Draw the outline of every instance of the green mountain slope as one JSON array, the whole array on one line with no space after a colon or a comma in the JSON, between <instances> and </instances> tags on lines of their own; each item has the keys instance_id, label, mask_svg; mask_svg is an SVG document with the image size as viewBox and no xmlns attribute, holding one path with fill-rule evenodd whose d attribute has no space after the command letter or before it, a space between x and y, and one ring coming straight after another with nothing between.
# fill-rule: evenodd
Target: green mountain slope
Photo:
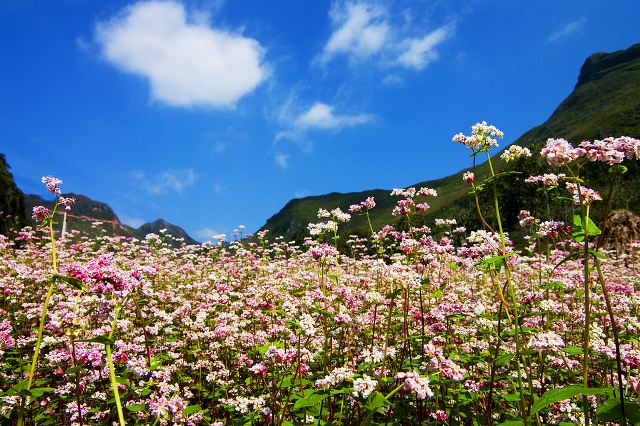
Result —
<instances>
[{"instance_id":1,"label":"green mountain slope","mask_svg":"<svg viewBox=\"0 0 640 426\"><path fill-rule=\"evenodd\" d=\"M76 198L75 206L67 213L67 232L78 231L78 237L86 237L93 238L103 236L117 236L132 237L143 240L147 234L153 233L157 235L162 235L161 230L165 230L165 235L171 235L174 239L167 239L166 243L178 248L182 242L175 239L184 239L184 243L191 245L198 245L199 243L191 238L184 230L161 219L143 225L136 229L121 223L119 219L110 206L82 195L70 193L63 196ZM24 199L25 211L30 213L34 206L41 205L53 209L53 201L44 199L36 195L26 195ZM64 219L64 209L59 209L56 213L56 220L55 231L62 230ZM32 222L32 226L37 226L36 222Z\"/></svg>"},{"instance_id":2,"label":"green mountain slope","mask_svg":"<svg viewBox=\"0 0 640 426\"><path fill-rule=\"evenodd\" d=\"M548 138L564 138L575 143L585 140L601 139L611 136L623 136L640 137L640 43L628 49L612 53L596 53L587 59L581 69L577 84L574 90L561 104L547 121L522 135L514 144L531 148L535 158ZM378 205L371 212L372 225L376 231L386 224L403 225L391 213L399 198L390 196L391 190L376 189L349 193L334 193L291 200L283 209L268 220L261 230L269 230L272 236L282 236L286 240L300 242L308 235L306 228L309 223L318 222L317 213L319 208L331 209L338 207L345 211L353 204L363 201L372 195ZM435 218L455 218L459 224L471 229L481 228L472 198L467 192L468 186L461 178L466 169L445 178L417 183L411 186L435 188L439 196L427 200L431 208L423 221L430 226ZM525 171L520 175L515 175L501 182L504 200L502 216L508 217L507 224L514 224L519 208L533 208L525 202L531 200L531 190L523 187L522 180L529 175L553 171L538 158L507 165L499 159L499 153L492 153L492 160L495 168L502 171L515 167ZM620 185L627 191L618 192L614 201L614 207L625 207L638 212L640 203L632 190L640 187L640 171L634 163ZM341 234L369 235L368 225L362 216L353 216L351 221L340 226ZM606 189L606 168L593 171L595 189ZM488 166L485 162L476 168L476 179L482 179L488 175Z\"/></svg>"}]
</instances>

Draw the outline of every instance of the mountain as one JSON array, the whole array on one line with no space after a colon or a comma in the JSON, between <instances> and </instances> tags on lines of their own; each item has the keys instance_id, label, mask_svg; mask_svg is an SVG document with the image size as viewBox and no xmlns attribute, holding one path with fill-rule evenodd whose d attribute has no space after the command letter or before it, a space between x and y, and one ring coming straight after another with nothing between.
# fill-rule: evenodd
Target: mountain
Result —
<instances>
[{"instance_id":1,"label":"mountain","mask_svg":"<svg viewBox=\"0 0 640 426\"><path fill-rule=\"evenodd\" d=\"M6 161L4 154L0 154L0 194L4 194L0 198L0 233L9 232L10 229L19 230L27 223L27 217L25 213L24 195L21 190L17 187L14 181L13 176L9 171L10 168Z\"/></svg>"},{"instance_id":2,"label":"mountain","mask_svg":"<svg viewBox=\"0 0 640 426\"><path fill-rule=\"evenodd\" d=\"M121 223L119 219L111 207L104 203L94 200L79 194L68 193L63 196L76 198L75 206L67 213L66 232L79 231L79 236L94 237L103 235L132 237L142 240L150 233L161 235L170 235L174 238L165 241L172 246L176 247L182 244L181 238L188 245L198 245L199 243L190 237L184 230L161 219L143 225L136 229ZM36 195L25 195L24 200L24 210L30 217L33 206L42 205L52 210L54 201L45 199ZM57 230L62 230L64 219L64 210L58 210L56 214Z\"/></svg>"},{"instance_id":3,"label":"mountain","mask_svg":"<svg viewBox=\"0 0 640 426\"><path fill-rule=\"evenodd\" d=\"M508 171L516 167L525 168L525 173L508 177L501 181L500 187L504 198L510 201L501 205L501 215L514 233L519 232L514 226L518 212L537 196L522 184L525 176L555 171L543 163L538 153L548 138L563 138L578 143L583 140L592 140L625 135L640 138L640 43L628 49L611 53L597 53L590 56L582 66L575 89L558 107L547 121L523 134L514 144L530 148L537 159L506 164L499 157L499 153L492 155L493 166L498 171ZM376 189L347 193L333 193L290 200L282 210L267 220L261 230L268 230L272 236L281 236L288 241L300 242L308 235L307 224L318 222L317 213L319 208L332 209L338 207L345 211L352 205L374 196L377 206L370 212L372 227L376 231L386 224L402 226L401 218L390 215L399 198L390 196L391 190ZM459 224L470 229L479 229L483 226L478 220L473 197L467 194L468 186L461 178L466 169L445 178L417 183L411 186L437 189L438 196L427 200L431 207L422 223L433 227L434 218L455 218ZM640 171L636 161L628 165L629 171L620 182L621 191L617 191L612 204L614 208L628 208L636 213L640 212L640 195L636 195L640 186ZM369 226L364 217L352 215L351 221L340 225L342 235L370 235ZM593 187L607 193L607 168L597 167L589 177L594 181ZM476 179L480 180L489 175L488 164L484 163L476 167ZM489 210L486 219L491 220L492 216ZM603 213L594 208L594 215ZM492 191L482 191L485 197Z\"/></svg>"}]
</instances>

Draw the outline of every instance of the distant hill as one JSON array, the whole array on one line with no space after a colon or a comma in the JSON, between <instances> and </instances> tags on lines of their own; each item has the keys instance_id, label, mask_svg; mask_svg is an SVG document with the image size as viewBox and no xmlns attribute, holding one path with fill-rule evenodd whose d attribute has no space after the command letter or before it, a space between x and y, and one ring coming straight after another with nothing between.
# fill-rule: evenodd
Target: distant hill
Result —
<instances>
[{"instance_id":1,"label":"distant hill","mask_svg":"<svg viewBox=\"0 0 640 426\"><path fill-rule=\"evenodd\" d=\"M103 235L110 236L117 236L134 237L142 240L150 233L161 235L161 230L166 229L165 234L173 236L174 240L165 241L173 246L178 246L182 243L175 240L184 239L184 243L191 245L200 244L193 239L181 228L158 218L155 222L147 223L136 229L121 223L119 219L111 207L106 204L78 194L64 194L65 197L74 197L77 201L67 216L67 232L76 231L80 232L79 236L94 237ZM53 201L44 199L36 195L25 195L24 200L25 210L30 218L32 207L40 205L53 209ZM64 209L58 209L56 219L56 229L62 231Z\"/></svg>"},{"instance_id":2,"label":"distant hill","mask_svg":"<svg viewBox=\"0 0 640 426\"><path fill-rule=\"evenodd\" d=\"M537 155L548 138L564 138L575 143L585 140L602 139L606 137L623 135L640 138L640 43L628 49L612 53L596 53L587 59L581 69L575 89L560 105L547 121L522 135L514 144L531 148L537 159L507 165L499 159L499 153L492 153L493 166L502 171L515 167L524 168L526 173L501 181L501 190L513 192L503 194L503 207L508 218L507 223L513 224L520 208L530 207L525 204L531 201L531 190L523 187L522 176L552 171ZM375 189L348 193L334 193L291 200L260 229L269 230L271 235L299 242L308 234L306 228L309 223L318 222L317 213L319 208L331 209L339 206L344 212L353 204L363 201L370 196L374 196L377 206L371 212L372 225L376 231L386 224L402 225L399 218L390 215L398 199L389 195L391 190ZM420 182L409 186L435 188L439 196L428 200L431 207L424 220L426 225L432 225L434 218L454 218L469 229L478 229L482 227L478 221L472 196L467 194L468 187L462 180L463 173L470 169L465 169L442 179ZM627 192L617 192L613 202L614 207L624 207L638 213L640 209L640 200L637 194L640 187L640 171L636 164L628 164L630 169L620 184ZM342 235L368 235L368 225L364 217L352 215L352 221L341 225ZM594 187L606 191L606 168L593 173ZM478 166L475 171L478 179L488 176L488 167L486 163Z\"/></svg>"},{"instance_id":3,"label":"distant hill","mask_svg":"<svg viewBox=\"0 0 640 426\"><path fill-rule=\"evenodd\" d=\"M4 154L0 154L0 194L2 194L0 197L0 233L7 233L10 229L19 230L27 223L27 217L25 213L24 195L20 189L16 186L12 175L9 171L10 168L6 161Z\"/></svg>"}]
</instances>

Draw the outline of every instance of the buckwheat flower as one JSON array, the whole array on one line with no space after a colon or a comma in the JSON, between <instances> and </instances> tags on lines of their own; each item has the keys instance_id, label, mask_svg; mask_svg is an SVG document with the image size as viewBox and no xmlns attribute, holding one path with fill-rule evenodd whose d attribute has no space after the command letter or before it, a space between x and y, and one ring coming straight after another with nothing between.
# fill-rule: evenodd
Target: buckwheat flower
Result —
<instances>
[{"instance_id":1,"label":"buckwheat flower","mask_svg":"<svg viewBox=\"0 0 640 426\"><path fill-rule=\"evenodd\" d=\"M486 120L481 123L478 123L472 127L472 135L468 137L461 133L458 134L453 137L452 141L462 143L467 147L473 149L485 148L486 149L494 146L498 146L496 138L492 138L489 136L494 136L498 138L503 138L503 132L491 125L487 125Z\"/></svg>"},{"instance_id":2,"label":"buckwheat flower","mask_svg":"<svg viewBox=\"0 0 640 426\"><path fill-rule=\"evenodd\" d=\"M463 179L466 183L471 184L475 181L475 176L473 172L465 172L463 175Z\"/></svg>"},{"instance_id":3,"label":"buckwheat flower","mask_svg":"<svg viewBox=\"0 0 640 426\"><path fill-rule=\"evenodd\" d=\"M71 208L75 203L76 199L72 197L64 198L66 197L60 197L59 199L59 203L65 206L65 210L71 210Z\"/></svg>"},{"instance_id":4,"label":"buckwheat flower","mask_svg":"<svg viewBox=\"0 0 640 426\"><path fill-rule=\"evenodd\" d=\"M557 238L561 232L565 230L565 226L564 222L558 221L547 221L540 223L538 234L541 237Z\"/></svg>"},{"instance_id":5,"label":"buckwheat flower","mask_svg":"<svg viewBox=\"0 0 640 426\"><path fill-rule=\"evenodd\" d=\"M578 185L572 182L567 182L566 186L569 191L573 193L573 197L575 205L580 205L581 203L586 206L591 204L594 201L598 201L602 200L601 195L596 191L592 189L588 188L584 186L580 186L580 191L578 191Z\"/></svg>"},{"instance_id":6,"label":"buckwheat flower","mask_svg":"<svg viewBox=\"0 0 640 426\"><path fill-rule=\"evenodd\" d=\"M500 157L502 159L507 163L513 160L524 157L531 157L532 154L528 148L524 148L517 145L511 145L508 149L501 154Z\"/></svg>"},{"instance_id":7,"label":"buckwheat flower","mask_svg":"<svg viewBox=\"0 0 640 426\"><path fill-rule=\"evenodd\" d=\"M426 197L429 196L437 196L437 192L435 189L422 187L416 192L416 196Z\"/></svg>"},{"instance_id":8,"label":"buckwheat flower","mask_svg":"<svg viewBox=\"0 0 640 426\"><path fill-rule=\"evenodd\" d=\"M626 136L622 136L619 138L615 139L614 143L617 150L618 150L624 153L626 158L630 160L636 158L636 159L640 158L640 140Z\"/></svg>"},{"instance_id":9,"label":"buckwheat flower","mask_svg":"<svg viewBox=\"0 0 640 426\"><path fill-rule=\"evenodd\" d=\"M546 186L557 186L559 180L565 178L567 174L542 174L544 175L532 176L528 177L530 178L525 179L525 183L535 183L540 182Z\"/></svg>"},{"instance_id":10,"label":"buckwheat flower","mask_svg":"<svg viewBox=\"0 0 640 426\"><path fill-rule=\"evenodd\" d=\"M376 205L375 200L374 202L374 197L369 197L363 202L361 202L361 206L362 205L368 209L371 209L375 207Z\"/></svg>"},{"instance_id":11,"label":"buckwheat flower","mask_svg":"<svg viewBox=\"0 0 640 426\"><path fill-rule=\"evenodd\" d=\"M373 379L366 374L364 374L362 378L357 378L359 379L354 380L353 385L354 389L353 394L355 397L359 397L366 398L375 390L378 384L377 380Z\"/></svg>"},{"instance_id":12,"label":"buckwheat flower","mask_svg":"<svg viewBox=\"0 0 640 426\"><path fill-rule=\"evenodd\" d=\"M34 206L32 210L32 218L37 221L42 221L47 218L51 216L51 213L46 207L42 206Z\"/></svg>"},{"instance_id":13,"label":"buckwheat flower","mask_svg":"<svg viewBox=\"0 0 640 426\"><path fill-rule=\"evenodd\" d=\"M528 347L529 349L533 349L539 351L543 351L548 350L553 352L557 352L566 345L563 340L559 335L554 332L550 332L546 333L539 333L532 336L529 342Z\"/></svg>"},{"instance_id":14,"label":"buckwheat flower","mask_svg":"<svg viewBox=\"0 0 640 426\"><path fill-rule=\"evenodd\" d=\"M434 396L434 394L429 385L429 378L426 376L421 377L415 370L409 373L400 372L396 374L396 379L404 379L405 383L403 389L416 394L416 398L422 400L426 399L428 397L430 398Z\"/></svg>"},{"instance_id":15,"label":"buckwheat flower","mask_svg":"<svg viewBox=\"0 0 640 426\"><path fill-rule=\"evenodd\" d=\"M44 185L46 186L48 191L57 195L60 195L61 191L58 184L62 184L62 181L54 177L50 176L43 176L41 180Z\"/></svg>"},{"instance_id":16,"label":"buckwheat flower","mask_svg":"<svg viewBox=\"0 0 640 426\"><path fill-rule=\"evenodd\" d=\"M597 140L593 142L588 141L584 141L578 146L585 150L585 156L591 161L598 161L605 162L610 165L619 164L625 159L625 153L617 149L616 139L612 138L608 138L604 140Z\"/></svg>"},{"instance_id":17,"label":"buckwheat flower","mask_svg":"<svg viewBox=\"0 0 640 426\"><path fill-rule=\"evenodd\" d=\"M354 204L349 207L349 212L354 213L359 212L362 208L362 206L360 205Z\"/></svg>"},{"instance_id":18,"label":"buckwheat flower","mask_svg":"<svg viewBox=\"0 0 640 426\"><path fill-rule=\"evenodd\" d=\"M319 218L323 218L330 217L331 215L328 210L321 208L318 211L317 217Z\"/></svg>"},{"instance_id":19,"label":"buckwheat flower","mask_svg":"<svg viewBox=\"0 0 640 426\"><path fill-rule=\"evenodd\" d=\"M531 214L528 210L521 210L518 216L518 218L520 226L525 227L533 224L537 221L536 220Z\"/></svg>"},{"instance_id":20,"label":"buckwheat flower","mask_svg":"<svg viewBox=\"0 0 640 426\"><path fill-rule=\"evenodd\" d=\"M547 141L546 147L541 150L541 155L546 159L549 164L560 167L573 161L581 156L582 151L575 149L570 143L564 139L557 139L549 138Z\"/></svg>"},{"instance_id":21,"label":"buckwheat flower","mask_svg":"<svg viewBox=\"0 0 640 426\"><path fill-rule=\"evenodd\" d=\"M331 215L336 221L341 222L347 222L350 220L351 216L347 213L342 212L341 208L336 208L331 211Z\"/></svg>"},{"instance_id":22,"label":"buckwheat flower","mask_svg":"<svg viewBox=\"0 0 640 426\"><path fill-rule=\"evenodd\" d=\"M415 206L417 211L421 211L425 212L431 207L426 203L420 203L422 204L418 204Z\"/></svg>"},{"instance_id":23,"label":"buckwheat flower","mask_svg":"<svg viewBox=\"0 0 640 426\"><path fill-rule=\"evenodd\" d=\"M431 417L438 421L445 421L448 417L446 413L442 410L438 410L433 413L431 413Z\"/></svg>"}]
</instances>

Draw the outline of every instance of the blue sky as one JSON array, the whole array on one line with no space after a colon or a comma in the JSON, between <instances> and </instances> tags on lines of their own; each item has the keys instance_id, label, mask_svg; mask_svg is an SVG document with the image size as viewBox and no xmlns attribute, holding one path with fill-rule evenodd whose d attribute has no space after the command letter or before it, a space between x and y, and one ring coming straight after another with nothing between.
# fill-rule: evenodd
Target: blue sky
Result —
<instances>
[{"instance_id":1,"label":"blue sky","mask_svg":"<svg viewBox=\"0 0 640 426\"><path fill-rule=\"evenodd\" d=\"M243 225L253 233L292 198L330 193L406 187L422 181L447 176L471 165L466 149L450 139L483 119L504 131L503 147L546 120L575 86L581 65L590 54L625 49L640 41L640 9L636 1L399 0L379 1L308 1L186 0L180 1L0 0L0 152L5 154L17 184L24 192L47 196L39 179L48 174L63 180L62 189L108 203L123 222L134 227L161 218L180 226L200 242Z\"/></svg>"}]
</instances>

